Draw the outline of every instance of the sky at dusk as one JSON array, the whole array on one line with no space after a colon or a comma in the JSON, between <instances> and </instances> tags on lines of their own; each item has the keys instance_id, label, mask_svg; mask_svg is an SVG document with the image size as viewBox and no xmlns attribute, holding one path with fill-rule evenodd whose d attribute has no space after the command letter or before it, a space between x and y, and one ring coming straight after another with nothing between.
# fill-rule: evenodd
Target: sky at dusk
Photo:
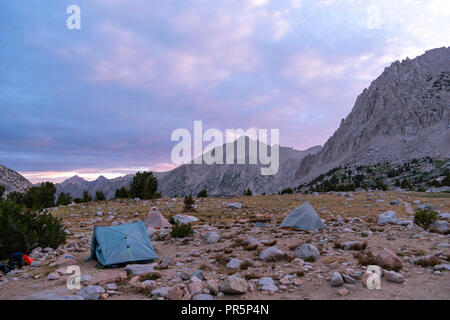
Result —
<instances>
[{"instance_id":1,"label":"sky at dusk","mask_svg":"<svg viewBox=\"0 0 450 320\"><path fill-rule=\"evenodd\" d=\"M0 0L0 164L20 172L33 183L48 180L56 182L77 174L91 180L102 174L109 178L144 170L164 171L174 168L169 155L176 142L171 142L171 133L179 127L192 131L194 120L202 120L204 128L280 129L280 145L302 150L315 145L323 145L351 110L358 95L392 62L418 56L430 49L450 45L450 0L352 1L348 0L151 0ZM67 6L77 4L81 10L81 30L70 30L66 28Z\"/></svg>"}]
</instances>

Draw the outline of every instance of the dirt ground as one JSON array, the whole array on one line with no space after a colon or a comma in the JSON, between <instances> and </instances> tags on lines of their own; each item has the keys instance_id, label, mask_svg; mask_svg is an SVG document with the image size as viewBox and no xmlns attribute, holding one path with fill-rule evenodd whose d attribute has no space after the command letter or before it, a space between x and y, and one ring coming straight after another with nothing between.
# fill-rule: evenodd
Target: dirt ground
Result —
<instances>
[{"instance_id":1,"label":"dirt ground","mask_svg":"<svg viewBox=\"0 0 450 320\"><path fill-rule=\"evenodd\" d=\"M17 272L0 278L0 299L43 299L74 294L79 290L68 290L65 283L70 275L62 275L56 280L49 280L48 275L64 266L73 265L81 266L81 274L93 277L82 286L98 284L103 287L108 283L117 283L118 289L102 296L101 299L152 299L151 291L157 288L182 285L188 293L190 280L184 281L180 279L180 272L191 273L196 270L202 270L205 278L215 280L220 284L228 275L237 274L247 279L249 287L246 293L238 295L212 295L215 299L244 300L285 299L289 300L362 299L450 299L450 272L445 270L436 271L432 266L421 267L411 261L417 257L430 255L438 258L440 264L448 264L450 253L449 235L428 232L417 226L393 225L377 225L377 216L389 210L395 211L398 218L411 220L417 205L414 201L433 205L440 213L450 212L450 195L400 192L354 192L311 195L283 195L223 198L205 198L197 199L195 212L183 212L183 199L165 198L151 201L125 200L114 200L61 207L51 210L53 214L62 218L66 228L70 231L67 242L57 253L48 257L37 267L27 266ZM196 217L200 220L193 225L194 236L183 239L176 239L162 233L152 241L160 261L164 258L170 258L171 262L166 269L159 270L154 284L148 288L134 285L136 281L122 269L96 269L96 261L84 261L90 256L90 241L94 225L110 225L115 222L119 224L145 220L151 206L156 206L164 216L168 218L177 214L188 214ZM337 249L334 243L355 240L367 242L367 248L363 251L376 253L387 247L403 260L403 268L398 272L405 278L403 283L388 282L383 276L380 289L369 290L356 275L356 282L337 287L330 286L330 277L336 270L343 274L354 275L365 271L365 266L360 265L354 256L355 250ZM282 230L277 227L290 211L298 207L305 200L313 205L327 227L319 231L292 231ZM310 243L319 249L321 256L314 262L293 260L295 248L304 243ZM286 253L286 258L273 262L264 262L258 259L259 252L272 245ZM279 290L274 293L261 290L256 281L263 277L271 277ZM238 270L226 268L226 262L233 257L248 262L247 266ZM209 244L201 236L210 231L218 232L220 239L217 243ZM246 249L240 243L247 238L256 238L260 243L257 248ZM242 203L242 208L228 208L226 203ZM295 275L289 281L279 282L287 275ZM61 259L66 254L73 255L75 259ZM391 204L391 200L397 200L399 204ZM372 231L370 235L363 234L368 230Z\"/></svg>"}]
</instances>

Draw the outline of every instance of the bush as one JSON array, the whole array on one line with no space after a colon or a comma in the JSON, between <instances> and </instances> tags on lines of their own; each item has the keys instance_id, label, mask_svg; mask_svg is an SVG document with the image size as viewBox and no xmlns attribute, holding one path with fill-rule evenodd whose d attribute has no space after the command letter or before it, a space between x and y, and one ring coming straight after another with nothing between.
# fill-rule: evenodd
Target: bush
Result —
<instances>
[{"instance_id":1,"label":"bush","mask_svg":"<svg viewBox=\"0 0 450 320\"><path fill-rule=\"evenodd\" d=\"M426 229L435 221L437 220L438 216L437 212L428 209L426 210L418 210L414 216L414 223Z\"/></svg>"},{"instance_id":2,"label":"bush","mask_svg":"<svg viewBox=\"0 0 450 320\"><path fill-rule=\"evenodd\" d=\"M6 259L14 252L20 252L27 254L37 247L50 247L55 249L60 245L66 241L66 234L61 223L61 219L56 218L47 211L40 212L32 210L23 211L23 206L7 201L2 201L0 204L0 259Z\"/></svg>"},{"instance_id":3,"label":"bush","mask_svg":"<svg viewBox=\"0 0 450 320\"><path fill-rule=\"evenodd\" d=\"M14 203L23 205L24 203L24 194L19 192L14 191L14 192L9 193L6 198L9 201Z\"/></svg>"},{"instance_id":4,"label":"bush","mask_svg":"<svg viewBox=\"0 0 450 320\"><path fill-rule=\"evenodd\" d=\"M63 192L59 194L56 204L58 206L64 205L68 205L72 203L72 199L70 193L65 193Z\"/></svg>"},{"instance_id":5,"label":"bush","mask_svg":"<svg viewBox=\"0 0 450 320\"><path fill-rule=\"evenodd\" d=\"M193 235L193 231L191 225L187 224L183 224L175 223L172 228L171 232L171 236L174 238L182 238L187 237Z\"/></svg>"},{"instance_id":6,"label":"bush","mask_svg":"<svg viewBox=\"0 0 450 320\"><path fill-rule=\"evenodd\" d=\"M157 179L154 177L152 172L137 172L130 184L129 191L129 195L131 198L148 199L153 199L157 191L158 183Z\"/></svg>"},{"instance_id":7,"label":"bush","mask_svg":"<svg viewBox=\"0 0 450 320\"><path fill-rule=\"evenodd\" d=\"M117 199L122 199L129 198L129 193L128 189L124 186L124 187L117 189L116 188L115 197Z\"/></svg>"},{"instance_id":8,"label":"bush","mask_svg":"<svg viewBox=\"0 0 450 320\"><path fill-rule=\"evenodd\" d=\"M194 207L194 201L191 195L187 196L185 196L184 201L184 209L188 211L192 211L194 210L193 205Z\"/></svg>"},{"instance_id":9,"label":"bush","mask_svg":"<svg viewBox=\"0 0 450 320\"><path fill-rule=\"evenodd\" d=\"M29 209L41 210L45 208L55 207L55 197L56 187L50 182L46 182L37 187L32 187L24 194L22 202L18 202L19 204L24 203Z\"/></svg>"},{"instance_id":10,"label":"bush","mask_svg":"<svg viewBox=\"0 0 450 320\"><path fill-rule=\"evenodd\" d=\"M207 190L205 189L201 190L197 195L197 197L208 197L207 192Z\"/></svg>"},{"instance_id":11,"label":"bush","mask_svg":"<svg viewBox=\"0 0 450 320\"><path fill-rule=\"evenodd\" d=\"M106 200L106 198L104 194L101 190L97 190L99 191L96 191L95 200L98 201L102 201Z\"/></svg>"},{"instance_id":12,"label":"bush","mask_svg":"<svg viewBox=\"0 0 450 320\"><path fill-rule=\"evenodd\" d=\"M93 201L93 200L91 196L87 190L84 190L82 196L82 202L85 203Z\"/></svg>"},{"instance_id":13,"label":"bush","mask_svg":"<svg viewBox=\"0 0 450 320\"><path fill-rule=\"evenodd\" d=\"M5 194L6 188L4 186L0 185L0 200L2 199L4 192Z\"/></svg>"},{"instance_id":14,"label":"bush","mask_svg":"<svg viewBox=\"0 0 450 320\"><path fill-rule=\"evenodd\" d=\"M293 192L294 192L292 188L289 187L284 189L281 191L281 194L293 194Z\"/></svg>"},{"instance_id":15,"label":"bush","mask_svg":"<svg viewBox=\"0 0 450 320\"><path fill-rule=\"evenodd\" d=\"M248 189L244 191L244 195L247 196L252 196L252 191L249 187Z\"/></svg>"}]
</instances>

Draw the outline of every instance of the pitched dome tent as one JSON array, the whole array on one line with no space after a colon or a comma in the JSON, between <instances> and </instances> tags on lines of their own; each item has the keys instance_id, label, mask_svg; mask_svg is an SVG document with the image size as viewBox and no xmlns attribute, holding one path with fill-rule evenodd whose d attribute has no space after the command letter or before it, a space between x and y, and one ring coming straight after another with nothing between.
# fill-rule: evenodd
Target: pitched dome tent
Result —
<instances>
[{"instance_id":1,"label":"pitched dome tent","mask_svg":"<svg viewBox=\"0 0 450 320\"><path fill-rule=\"evenodd\" d=\"M142 262L149 262L158 258L149 238L144 221L116 226L95 226L92 238L91 247L91 257L87 260L94 259L104 266L121 265L119 264Z\"/></svg>"},{"instance_id":2,"label":"pitched dome tent","mask_svg":"<svg viewBox=\"0 0 450 320\"><path fill-rule=\"evenodd\" d=\"M295 230L312 230L325 228L325 226L322 222L319 216L309 202L304 202L301 206L292 211L283 221L280 226L280 228L290 229Z\"/></svg>"},{"instance_id":3,"label":"pitched dome tent","mask_svg":"<svg viewBox=\"0 0 450 320\"><path fill-rule=\"evenodd\" d=\"M169 222L159 211L156 207L152 207L147 217L147 227L151 227L155 229L165 228L169 228L173 226L169 223Z\"/></svg>"}]
</instances>

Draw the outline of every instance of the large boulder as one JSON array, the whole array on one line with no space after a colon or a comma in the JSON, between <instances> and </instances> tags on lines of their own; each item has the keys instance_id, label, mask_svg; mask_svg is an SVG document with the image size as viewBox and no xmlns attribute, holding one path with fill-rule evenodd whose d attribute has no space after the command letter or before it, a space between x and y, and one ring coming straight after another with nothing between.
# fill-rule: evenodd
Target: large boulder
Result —
<instances>
[{"instance_id":1,"label":"large boulder","mask_svg":"<svg viewBox=\"0 0 450 320\"><path fill-rule=\"evenodd\" d=\"M217 243L220 239L220 235L216 232L209 232L204 235L203 234L203 239L209 244L213 244Z\"/></svg>"},{"instance_id":2,"label":"large boulder","mask_svg":"<svg viewBox=\"0 0 450 320\"><path fill-rule=\"evenodd\" d=\"M391 210L379 215L378 218L378 222L376 222L380 225L385 224L396 224L398 219L395 212Z\"/></svg>"},{"instance_id":3,"label":"large boulder","mask_svg":"<svg viewBox=\"0 0 450 320\"><path fill-rule=\"evenodd\" d=\"M314 246L313 245L304 243L296 248L294 253L295 257L306 260L311 259L316 260L320 255L320 253L318 249Z\"/></svg>"},{"instance_id":4,"label":"large boulder","mask_svg":"<svg viewBox=\"0 0 450 320\"><path fill-rule=\"evenodd\" d=\"M173 220L181 225L186 224L190 224L198 221L198 219L196 217L188 215L178 214L173 217Z\"/></svg>"},{"instance_id":5,"label":"large boulder","mask_svg":"<svg viewBox=\"0 0 450 320\"><path fill-rule=\"evenodd\" d=\"M243 279L236 276L228 276L222 283L220 287L220 291L230 294L243 294L247 292L248 286L246 280Z\"/></svg>"},{"instance_id":6,"label":"large boulder","mask_svg":"<svg viewBox=\"0 0 450 320\"><path fill-rule=\"evenodd\" d=\"M383 268L390 270L399 271L403 266L402 260L390 250L386 248L385 248L381 251L380 251L376 257L376 263Z\"/></svg>"},{"instance_id":7,"label":"large boulder","mask_svg":"<svg viewBox=\"0 0 450 320\"><path fill-rule=\"evenodd\" d=\"M260 252L258 259L259 259L265 262L274 261L278 260L284 257L285 257L285 253L277 248L275 247L270 247Z\"/></svg>"},{"instance_id":8,"label":"large boulder","mask_svg":"<svg viewBox=\"0 0 450 320\"><path fill-rule=\"evenodd\" d=\"M441 220L437 220L430 224L428 231L443 234L449 234L450 232L449 225L447 221Z\"/></svg>"},{"instance_id":9,"label":"large boulder","mask_svg":"<svg viewBox=\"0 0 450 320\"><path fill-rule=\"evenodd\" d=\"M226 267L232 269L240 269L241 265L244 262L241 260L236 258L232 258L227 264Z\"/></svg>"}]
</instances>

